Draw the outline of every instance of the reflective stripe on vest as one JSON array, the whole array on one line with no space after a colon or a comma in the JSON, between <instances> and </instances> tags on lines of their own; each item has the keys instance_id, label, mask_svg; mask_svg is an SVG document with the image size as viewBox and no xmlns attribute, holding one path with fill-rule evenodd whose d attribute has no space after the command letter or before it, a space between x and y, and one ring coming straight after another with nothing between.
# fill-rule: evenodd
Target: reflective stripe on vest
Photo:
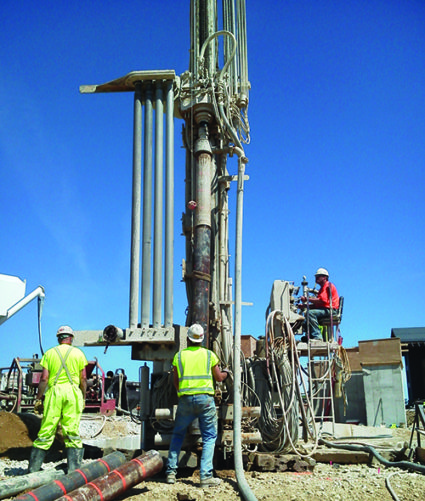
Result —
<instances>
[{"instance_id":1,"label":"reflective stripe on vest","mask_svg":"<svg viewBox=\"0 0 425 501\"><path fill-rule=\"evenodd\" d=\"M214 389L212 381L211 366L210 368L211 360L211 352L207 349L207 360L205 369L205 373L200 375L184 375L183 369L182 356L181 357L182 352L178 352L179 385L178 394L194 394L207 393L214 394ZM204 384L200 386L196 386L182 387L182 383L196 380L203 381ZM206 384L206 379L208 381Z\"/></svg>"},{"instance_id":2,"label":"reflective stripe on vest","mask_svg":"<svg viewBox=\"0 0 425 501\"><path fill-rule=\"evenodd\" d=\"M70 384L74 384L70 373L68 368L66 364L66 360L68 356L72 350L72 346L70 346L65 355L65 357L63 357L58 347L54 347L59 357L61 362L61 366L58 371L54 382L53 385L56 385L60 376L62 369L64 369L67 375Z\"/></svg>"}]
</instances>

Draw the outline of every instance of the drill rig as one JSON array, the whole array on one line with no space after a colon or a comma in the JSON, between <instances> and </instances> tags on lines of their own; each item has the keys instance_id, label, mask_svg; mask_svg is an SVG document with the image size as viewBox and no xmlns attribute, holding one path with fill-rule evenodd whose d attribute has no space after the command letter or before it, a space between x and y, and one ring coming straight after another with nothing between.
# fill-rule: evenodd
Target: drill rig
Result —
<instances>
[{"instance_id":1,"label":"drill rig","mask_svg":"<svg viewBox=\"0 0 425 501\"><path fill-rule=\"evenodd\" d=\"M265 337L256 341L254 348L247 352L241 349L241 271L243 196L247 160L244 147L250 140L248 115L249 91L245 0L223 0L220 10L215 0L191 0L190 5L190 31L191 37L189 69L178 77L173 70L135 71L104 84L80 86L80 92L85 94L119 92L134 92L132 218L129 317L128 326L109 325L99 330L75 332L75 344L82 346L131 346L132 359L149 362L140 367L142 439L142 447L168 448L178 396L172 384L171 363L174 353L186 347L187 327L194 323L202 324L206 334L203 344L218 355L223 366L230 367L234 376L232 382L217 384L216 395L219 419L219 447L225 455L241 449L284 452L297 447L300 412L306 438L310 431L311 411L303 400L308 391L297 383L302 376L293 330L301 322L293 299L297 289L288 282L283 282L275 298L272 294ZM183 144L186 153L185 170L185 205L182 221L186 252L183 261L183 279L188 293L185 326L175 324L173 308L174 168L174 119L183 120ZM229 242L229 191L236 183L236 217L234 277L230 271ZM199 430L193 427L187 445L196 445L200 438Z\"/></svg>"}]
</instances>

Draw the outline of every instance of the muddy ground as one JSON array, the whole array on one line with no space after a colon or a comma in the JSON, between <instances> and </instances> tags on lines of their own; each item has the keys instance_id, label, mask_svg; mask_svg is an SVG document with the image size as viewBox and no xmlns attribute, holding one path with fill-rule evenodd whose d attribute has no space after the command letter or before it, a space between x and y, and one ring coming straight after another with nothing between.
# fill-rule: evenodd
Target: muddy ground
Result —
<instances>
[{"instance_id":1,"label":"muddy ground","mask_svg":"<svg viewBox=\"0 0 425 501\"><path fill-rule=\"evenodd\" d=\"M388 468L376 461L370 464L339 464L335 462L316 462L311 472L278 472L244 471L244 477L256 500L289 500L354 501L359 500L388 501L394 499L405 501L421 500L425 498L425 475L398 468ZM203 500L230 501L243 499L233 470L219 468L215 474L223 480L220 486L210 489L200 489L199 484L199 470L185 469L179 471L176 484L172 485L166 484L163 472L131 488L116 499L133 501L146 499L163 501L197 501ZM1 494L1 480L25 473L29 451L40 419L29 413L25 417L0 412L0 496ZM91 429L97 437L119 437L135 431L134 424L122 418L109 418L105 421L94 421ZM391 447L399 447L410 440L411 429L384 430L392 434ZM60 456L60 436L52 449L58 449ZM44 464L44 469L53 468L57 463L48 463ZM53 450L51 461L61 461L61 456L55 458Z\"/></svg>"}]
</instances>

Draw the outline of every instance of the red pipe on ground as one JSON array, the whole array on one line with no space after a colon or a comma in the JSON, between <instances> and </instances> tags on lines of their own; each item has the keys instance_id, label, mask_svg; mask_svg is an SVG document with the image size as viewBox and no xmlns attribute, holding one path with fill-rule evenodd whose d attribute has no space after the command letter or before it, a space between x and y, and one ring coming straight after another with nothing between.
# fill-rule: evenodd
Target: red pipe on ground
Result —
<instances>
[{"instance_id":1,"label":"red pipe on ground","mask_svg":"<svg viewBox=\"0 0 425 501\"><path fill-rule=\"evenodd\" d=\"M161 471L163 466L163 460L158 451L152 450L124 464L113 471L94 480L64 496L60 497L57 501L110 501L135 485L139 484L143 480L152 476Z\"/></svg>"},{"instance_id":2,"label":"red pipe on ground","mask_svg":"<svg viewBox=\"0 0 425 501\"><path fill-rule=\"evenodd\" d=\"M76 470L56 480L50 482L30 492L23 494L13 501L52 501L63 495L73 491L85 484L95 479L112 471L121 465L125 463L126 459L123 453L117 451L106 456L91 463L87 464Z\"/></svg>"}]
</instances>

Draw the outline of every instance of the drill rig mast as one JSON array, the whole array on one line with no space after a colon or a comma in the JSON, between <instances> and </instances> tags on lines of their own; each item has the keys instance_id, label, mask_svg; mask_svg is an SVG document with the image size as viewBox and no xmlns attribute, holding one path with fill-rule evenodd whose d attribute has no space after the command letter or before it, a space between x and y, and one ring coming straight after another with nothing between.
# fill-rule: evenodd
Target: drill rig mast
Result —
<instances>
[{"instance_id":1,"label":"drill rig mast","mask_svg":"<svg viewBox=\"0 0 425 501\"><path fill-rule=\"evenodd\" d=\"M194 322L202 325L206 333L203 344L217 353L223 365L232 366L232 349L236 349L239 360L241 319L241 242L244 171L247 160L242 145L249 142L249 127L247 115L249 83L248 79L245 0L223 0L220 27L217 0L191 0L190 5L190 28L191 38L189 70L177 77L173 70L135 71L105 84L80 86L80 93L134 92L134 128L131 253L129 327L109 325L102 330L76 332L75 343L84 346L108 345L132 345L132 359L154 362L151 382L145 368L141 371L145 390L161 386L164 373L169 375L170 363L176 350L186 347L186 328ZM186 255L183 261L183 276L186 286L188 304L185 325L176 325L173 320L173 255L174 183L173 118L184 119L183 142L186 151L185 174L185 212L183 216L183 231L186 241ZM229 209L228 193L233 180L238 183L234 293L229 262ZM156 403L142 411L144 420L155 413L155 406L170 407L174 402L169 395L156 399ZM228 174L228 158L237 156L237 175ZM164 392L173 393L172 387Z\"/></svg>"},{"instance_id":2,"label":"drill rig mast","mask_svg":"<svg viewBox=\"0 0 425 501\"><path fill-rule=\"evenodd\" d=\"M184 269L189 307L186 324L200 323L206 332L205 344L210 347L215 342L217 352L221 352L226 364L230 362L233 332L232 317L232 285L229 271L228 230L228 193L231 181L236 178L229 175L227 168L227 159L234 154L238 156L239 164L247 162L241 143L249 142L249 129L247 117L248 97L247 56L245 14L245 1L236 1L237 15L234 1L223 1L223 30L218 30L216 1L191 1L191 33L190 70L182 76L179 107L185 122L184 131L184 144L186 151L186 212L183 226L186 239L186 260ZM222 69L218 66L222 60Z\"/></svg>"},{"instance_id":3,"label":"drill rig mast","mask_svg":"<svg viewBox=\"0 0 425 501\"><path fill-rule=\"evenodd\" d=\"M296 288L283 280L271 298L265 337L258 340L255 353L241 355L241 267L243 198L246 158L243 145L250 141L247 111L249 96L245 0L223 0L220 27L217 0L191 0L190 5L190 26L191 38L189 70L176 77L174 70L134 71L109 83L79 87L82 93L134 92L134 132L129 327L110 325L101 330L75 332L75 345L88 346L131 345L132 359L153 362L153 371L146 365L140 368L142 437L142 446L168 447L178 395L172 386L171 363L175 352L186 347L187 327L196 322L202 325L206 333L203 344L218 355L223 366L229 366L234 372L234 385L217 384L216 399L219 409L219 445L225 454L260 446L263 451L279 453L295 449L299 431L299 412L305 433L315 438L314 418L311 406L305 410L306 386L303 390L298 384L302 377L293 330L303 318L296 313L295 300ZM186 325L175 324L173 318L173 263L174 175L173 128L174 118L183 119L183 143L185 150L185 211L183 215L183 228L186 244L183 273L187 294ZM229 253L229 191L233 181L237 181L236 222L234 276L231 280ZM237 174L232 176L230 158L237 156ZM141 279L139 284L139 258L142 254ZM195 444L199 437L195 429L192 433Z\"/></svg>"}]
</instances>

